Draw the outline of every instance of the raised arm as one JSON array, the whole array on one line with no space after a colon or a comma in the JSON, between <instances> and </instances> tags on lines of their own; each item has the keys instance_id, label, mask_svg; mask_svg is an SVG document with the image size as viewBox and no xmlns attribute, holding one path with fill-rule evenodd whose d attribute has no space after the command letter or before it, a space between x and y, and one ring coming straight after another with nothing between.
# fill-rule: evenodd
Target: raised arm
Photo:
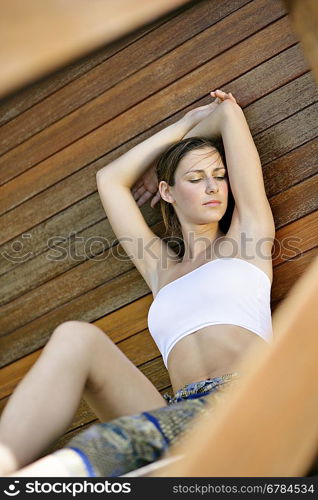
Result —
<instances>
[{"instance_id":1,"label":"raised arm","mask_svg":"<svg viewBox=\"0 0 318 500\"><path fill-rule=\"evenodd\" d=\"M182 139L185 134L210 111L209 105L189 111L182 119L160 131L136 146L105 167L98 171L96 177L98 191L105 211L116 237L143 277L152 291L156 290L158 274L157 270L162 258L166 262L173 259L172 253L165 242L154 233L146 222L131 192L131 188L138 179L161 153L172 144Z\"/></svg>"},{"instance_id":2,"label":"raised arm","mask_svg":"<svg viewBox=\"0 0 318 500\"><path fill-rule=\"evenodd\" d=\"M180 140L191 127L186 125L186 123L181 120L165 128L142 142L109 164L98 171L96 175L97 181L106 174L109 179L130 189L153 161L167 148L174 143Z\"/></svg>"},{"instance_id":3,"label":"raised arm","mask_svg":"<svg viewBox=\"0 0 318 500\"><path fill-rule=\"evenodd\" d=\"M240 220L245 223L254 223L255 227L259 226L266 235L274 238L275 230L273 215L266 195L260 158L242 109L236 102L232 95L218 90L210 94L217 97L215 109L204 119L186 134L185 137L204 136L212 138L221 136L224 146L229 180Z\"/></svg>"},{"instance_id":4,"label":"raised arm","mask_svg":"<svg viewBox=\"0 0 318 500\"><path fill-rule=\"evenodd\" d=\"M136 182L140 177L159 156L162 153L171 145L179 141L192 129L211 112L211 105L205 105L193 109L186 113L182 118L153 135L128 151L115 160L98 171L96 175L97 180L101 178L106 174L108 178L128 188L132 188Z\"/></svg>"}]
</instances>

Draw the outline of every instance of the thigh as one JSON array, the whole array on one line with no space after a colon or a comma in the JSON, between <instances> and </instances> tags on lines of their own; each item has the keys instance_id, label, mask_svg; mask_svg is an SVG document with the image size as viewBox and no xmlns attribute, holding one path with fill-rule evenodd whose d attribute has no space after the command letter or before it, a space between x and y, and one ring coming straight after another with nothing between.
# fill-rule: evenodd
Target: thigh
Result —
<instances>
[{"instance_id":1,"label":"thigh","mask_svg":"<svg viewBox=\"0 0 318 500\"><path fill-rule=\"evenodd\" d=\"M167 405L166 401L157 389L143 373L133 364L107 335L104 331L89 323L77 322L77 329L85 330L91 340L89 344L89 356L90 360L86 384L82 395L101 421L105 422L124 415L131 415Z\"/></svg>"}]
</instances>

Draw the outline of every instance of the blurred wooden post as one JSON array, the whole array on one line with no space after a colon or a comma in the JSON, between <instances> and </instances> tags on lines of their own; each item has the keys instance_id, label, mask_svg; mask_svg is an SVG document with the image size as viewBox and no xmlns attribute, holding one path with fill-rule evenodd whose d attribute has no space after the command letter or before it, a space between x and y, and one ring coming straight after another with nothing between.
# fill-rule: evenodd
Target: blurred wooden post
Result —
<instances>
[{"instance_id":1,"label":"blurred wooden post","mask_svg":"<svg viewBox=\"0 0 318 500\"><path fill-rule=\"evenodd\" d=\"M284 0L284 3L288 12L292 26L302 45L306 57L312 70L316 80L318 82L318 0Z\"/></svg>"},{"instance_id":2,"label":"blurred wooden post","mask_svg":"<svg viewBox=\"0 0 318 500\"><path fill-rule=\"evenodd\" d=\"M190 0L157 0L152 2L147 0L91 0L87 1L71 0L64 2L57 2L53 0L1 0L0 33L1 33L0 58L1 73L0 78L0 97L8 94L61 67L115 39L128 33L188 2Z\"/></svg>"},{"instance_id":3,"label":"blurred wooden post","mask_svg":"<svg viewBox=\"0 0 318 500\"><path fill-rule=\"evenodd\" d=\"M317 355L318 351L318 258L315 258L302 277L298 280L285 299L279 306L273 316L273 327L275 339L271 349L265 351L259 346L250 352L242 367L245 375L230 386L216 410L211 414L198 417L193 428L170 451L169 456L182 458L153 472L151 476L199 477L288 477L305 475L316 457L318 446L318 393L317 389L318 371Z\"/></svg>"}]
</instances>

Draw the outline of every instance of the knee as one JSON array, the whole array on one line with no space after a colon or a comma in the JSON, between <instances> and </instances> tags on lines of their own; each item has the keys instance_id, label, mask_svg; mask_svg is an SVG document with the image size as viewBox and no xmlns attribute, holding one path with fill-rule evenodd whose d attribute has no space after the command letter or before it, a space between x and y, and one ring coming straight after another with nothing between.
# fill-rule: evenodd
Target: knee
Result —
<instances>
[{"instance_id":1,"label":"knee","mask_svg":"<svg viewBox=\"0 0 318 500\"><path fill-rule=\"evenodd\" d=\"M68 340L72 346L79 345L83 346L86 348L88 345L95 344L102 335L106 336L103 331L94 325L88 322L76 320L70 320L60 324L55 328L51 337L55 341L63 341L64 345Z\"/></svg>"},{"instance_id":2,"label":"knee","mask_svg":"<svg viewBox=\"0 0 318 500\"><path fill-rule=\"evenodd\" d=\"M72 331L72 330L81 328L95 326L91 324L91 323L79 320L69 320L60 324L56 327L54 331Z\"/></svg>"}]
</instances>

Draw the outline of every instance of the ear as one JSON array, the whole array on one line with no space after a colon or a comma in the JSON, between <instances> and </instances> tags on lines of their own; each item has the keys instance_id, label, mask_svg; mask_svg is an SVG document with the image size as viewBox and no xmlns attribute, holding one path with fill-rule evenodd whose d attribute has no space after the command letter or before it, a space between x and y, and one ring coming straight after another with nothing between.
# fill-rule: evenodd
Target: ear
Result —
<instances>
[{"instance_id":1,"label":"ear","mask_svg":"<svg viewBox=\"0 0 318 500\"><path fill-rule=\"evenodd\" d=\"M166 181L160 181L158 188L162 199L169 203L173 203L175 201L173 196L171 192L171 188Z\"/></svg>"}]
</instances>

